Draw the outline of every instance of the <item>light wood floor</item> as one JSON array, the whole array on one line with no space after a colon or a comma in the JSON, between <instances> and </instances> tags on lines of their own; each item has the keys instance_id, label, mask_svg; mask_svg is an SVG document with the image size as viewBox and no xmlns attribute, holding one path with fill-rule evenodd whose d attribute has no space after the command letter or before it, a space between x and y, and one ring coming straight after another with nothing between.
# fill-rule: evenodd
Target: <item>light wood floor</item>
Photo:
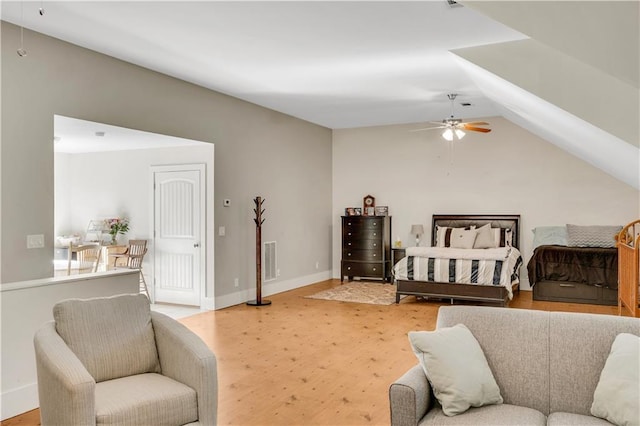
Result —
<instances>
[{"instance_id":1,"label":"light wood floor","mask_svg":"<svg viewBox=\"0 0 640 426\"><path fill-rule=\"evenodd\" d=\"M219 399L218 416L220 425L389 425L388 386L417 362L409 346L407 332L413 330L431 330L435 328L437 308L444 303L429 302L410 297L403 299L399 305L382 306L309 299L303 297L340 284L338 280L331 280L268 297L274 304L257 308L241 305L188 317L180 321L200 336L215 351L218 361ZM517 294L510 306L516 308L556 311L584 312L617 315L617 307L533 301L531 291ZM39 410L35 410L2 422L2 426L39 425Z\"/></svg>"}]
</instances>

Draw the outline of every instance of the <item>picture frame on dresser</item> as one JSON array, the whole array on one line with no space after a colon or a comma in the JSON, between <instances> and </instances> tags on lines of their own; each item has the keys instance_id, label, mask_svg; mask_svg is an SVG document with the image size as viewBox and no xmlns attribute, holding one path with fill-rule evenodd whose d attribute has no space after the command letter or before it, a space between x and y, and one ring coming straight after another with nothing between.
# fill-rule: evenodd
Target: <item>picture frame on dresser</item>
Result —
<instances>
[{"instance_id":1,"label":"picture frame on dresser","mask_svg":"<svg viewBox=\"0 0 640 426\"><path fill-rule=\"evenodd\" d=\"M375 216L388 216L388 206L375 206Z\"/></svg>"}]
</instances>

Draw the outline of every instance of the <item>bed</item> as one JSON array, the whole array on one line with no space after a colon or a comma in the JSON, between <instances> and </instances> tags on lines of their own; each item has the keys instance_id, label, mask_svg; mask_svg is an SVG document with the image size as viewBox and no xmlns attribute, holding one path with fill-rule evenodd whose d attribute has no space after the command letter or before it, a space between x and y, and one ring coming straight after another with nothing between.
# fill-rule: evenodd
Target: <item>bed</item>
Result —
<instances>
[{"instance_id":1,"label":"bed","mask_svg":"<svg viewBox=\"0 0 640 426\"><path fill-rule=\"evenodd\" d=\"M616 306L618 290L618 252L615 246L615 238L622 226L581 226L568 224L560 227L540 227L534 229L533 254L527 265L528 278L533 291L533 300L606 305ZM554 237L544 236L550 232L555 232Z\"/></svg>"},{"instance_id":2,"label":"bed","mask_svg":"<svg viewBox=\"0 0 640 426\"><path fill-rule=\"evenodd\" d=\"M640 220L636 220L628 224L622 229L617 238L617 246L619 263L618 288L618 297L617 299L619 316L624 312L629 314L634 317L640 317L640 300L639 296L640 290Z\"/></svg>"},{"instance_id":3,"label":"bed","mask_svg":"<svg viewBox=\"0 0 640 426\"><path fill-rule=\"evenodd\" d=\"M520 215L433 215L432 220L431 247L406 248L406 256L393 266L393 274L396 287L396 304L404 296L412 296L443 299L472 301L507 306L514 292L519 291L519 270L522 260L519 250ZM462 230L477 229L479 238L481 228L490 230L498 247L474 248L461 248L449 246L450 241L466 233ZM452 237L451 229L459 230L457 234Z\"/></svg>"}]
</instances>

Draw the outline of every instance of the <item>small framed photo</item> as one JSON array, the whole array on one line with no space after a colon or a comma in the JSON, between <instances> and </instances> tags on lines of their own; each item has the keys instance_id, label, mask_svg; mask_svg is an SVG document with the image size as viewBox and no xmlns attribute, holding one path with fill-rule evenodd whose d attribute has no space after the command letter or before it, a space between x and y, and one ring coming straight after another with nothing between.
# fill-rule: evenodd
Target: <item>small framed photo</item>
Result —
<instances>
[{"instance_id":1,"label":"small framed photo","mask_svg":"<svg viewBox=\"0 0 640 426\"><path fill-rule=\"evenodd\" d=\"M355 207L347 207L349 208L345 208L345 216L357 216L361 215L361 208Z\"/></svg>"},{"instance_id":2,"label":"small framed photo","mask_svg":"<svg viewBox=\"0 0 640 426\"><path fill-rule=\"evenodd\" d=\"M375 216L388 216L388 206L376 206L375 209Z\"/></svg>"},{"instance_id":3,"label":"small framed photo","mask_svg":"<svg viewBox=\"0 0 640 426\"><path fill-rule=\"evenodd\" d=\"M354 214L355 216L359 216L362 215L362 208L358 207L354 207Z\"/></svg>"}]
</instances>

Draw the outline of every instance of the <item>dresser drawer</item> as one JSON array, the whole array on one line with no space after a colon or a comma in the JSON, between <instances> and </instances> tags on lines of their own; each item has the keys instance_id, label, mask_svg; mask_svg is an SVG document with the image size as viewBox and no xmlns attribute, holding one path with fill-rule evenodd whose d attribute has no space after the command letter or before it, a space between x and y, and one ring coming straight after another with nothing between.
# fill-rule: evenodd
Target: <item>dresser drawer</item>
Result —
<instances>
[{"instance_id":1,"label":"dresser drawer","mask_svg":"<svg viewBox=\"0 0 640 426\"><path fill-rule=\"evenodd\" d=\"M371 230L375 229L382 230L384 226L384 218L364 218L360 217L355 219L349 218L344 218L343 229L356 231L359 230Z\"/></svg>"},{"instance_id":2,"label":"dresser drawer","mask_svg":"<svg viewBox=\"0 0 640 426\"><path fill-rule=\"evenodd\" d=\"M383 263L375 263L359 262L343 261L342 266L342 275L351 276L380 276L383 272Z\"/></svg>"},{"instance_id":3,"label":"dresser drawer","mask_svg":"<svg viewBox=\"0 0 640 426\"><path fill-rule=\"evenodd\" d=\"M376 250L381 250L383 246L382 242L379 238L378 240L365 239L347 238L343 243L343 249L349 249L349 250L353 249Z\"/></svg>"},{"instance_id":4,"label":"dresser drawer","mask_svg":"<svg viewBox=\"0 0 640 426\"><path fill-rule=\"evenodd\" d=\"M343 230L343 239L345 242L362 239L371 239L378 240L382 239L383 234L382 230L376 229L366 229L347 229Z\"/></svg>"},{"instance_id":5,"label":"dresser drawer","mask_svg":"<svg viewBox=\"0 0 640 426\"><path fill-rule=\"evenodd\" d=\"M349 249L344 249L342 255L342 259L346 261L356 260L359 261L368 261L373 262L382 261L382 250L380 249L367 250Z\"/></svg>"}]
</instances>

